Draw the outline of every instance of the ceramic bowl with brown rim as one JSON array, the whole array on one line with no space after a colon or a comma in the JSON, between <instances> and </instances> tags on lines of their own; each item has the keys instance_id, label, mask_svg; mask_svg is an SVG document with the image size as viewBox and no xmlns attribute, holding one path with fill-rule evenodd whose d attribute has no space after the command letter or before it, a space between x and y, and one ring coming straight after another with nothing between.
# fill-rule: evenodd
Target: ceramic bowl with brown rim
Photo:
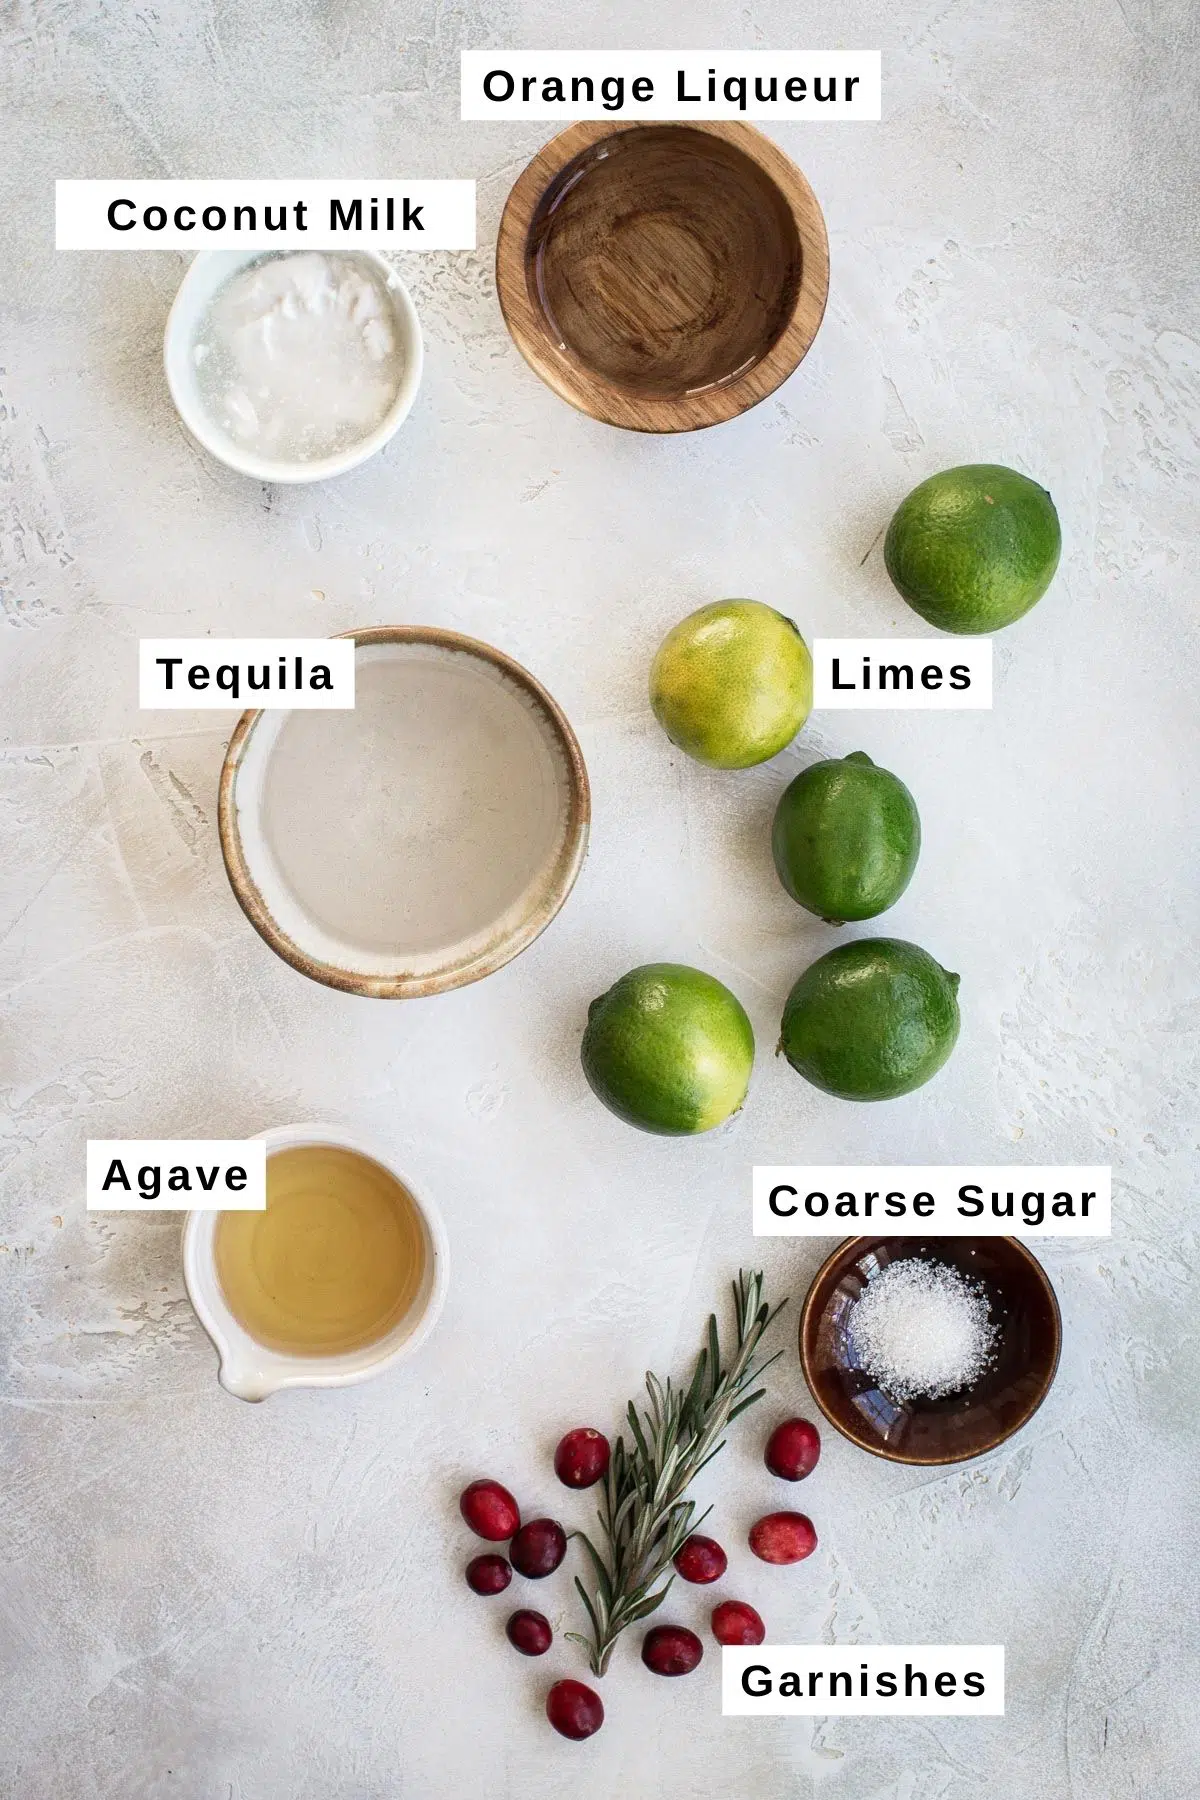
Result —
<instances>
[{"instance_id":1,"label":"ceramic bowl with brown rim","mask_svg":"<svg viewBox=\"0 0 1200 1800\"><path fill-rule=\"evenodd\" d=\"M464 635L429 627L391 626L355 631L355 707L351 710L261 710L244 713L232 736L221 773L219 835L233 891L258 933L293 968L334 988L377 998L419 997L460 987L494 972L531 944L558 912L571 890L585 855L590 814L588 779L578 743L562 711L534 678L504 653Z\"/></svg>"},{"instance_id":2,"label":"ceramic bowl with brown rim","mask_svg":"<svg viewBox=\"0 0 1200 1800\"><path fill-rule=\"evenodd\" d=\"M717 122L690 124L589 122L573 125L545 146L517 179L503 211L497 247L497 286L503 314L516 345L539 376L570 404L604 423L647 432L686 432L732 419L769 395L795 370L817 335L828 291L828 243L822 212L804 175L770 139L746 124Z\"/></svg>"},{"instance_id":3,"label":"ceramic bowl with brown rim","mask_svg":"<svg viewBox=\"0 0 1200 1800\"><path fill-rule=\"evenodd\" d=\"M873 1454L900 1463L942 1466L973 1458L995 1449L1028 1422L1048 1394L1057 1369L1061 1344L1061 1319L1055 1292L1042 1266L1023 1243L1012 1237L857 1237L842 1244L823 1264L809 1288L800 1319L800 1358L809 1389L825 1417L847 1438ZM850 1328L854 1307L868 1283L892 1262L915 1257L947 1264L983 1287L997 1334L992 1361L969 1386L937 1400L913 1398L897 1402L863 1366Z\"/></svg>"}]
</instances>

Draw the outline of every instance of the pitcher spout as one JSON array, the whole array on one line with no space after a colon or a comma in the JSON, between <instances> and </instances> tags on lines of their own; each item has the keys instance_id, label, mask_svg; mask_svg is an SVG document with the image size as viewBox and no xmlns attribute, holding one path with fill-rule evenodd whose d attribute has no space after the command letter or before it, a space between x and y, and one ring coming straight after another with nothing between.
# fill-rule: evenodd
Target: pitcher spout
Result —
<instances>
[{"instance_id":1,"label":"pitcher spout","mask_svg":"<svg viewBox=\"0 0 1200 1800\"><path fill-rule=\"evenodd\" d=\"M263 1401L274 1391L274 1384L267 1380L262 1371L238 1365L223 1357L219 1366L218 1379L221 1386L229 1393L235 1397L248 1402L257 1403Z\"/></svg>"}]
</instances>

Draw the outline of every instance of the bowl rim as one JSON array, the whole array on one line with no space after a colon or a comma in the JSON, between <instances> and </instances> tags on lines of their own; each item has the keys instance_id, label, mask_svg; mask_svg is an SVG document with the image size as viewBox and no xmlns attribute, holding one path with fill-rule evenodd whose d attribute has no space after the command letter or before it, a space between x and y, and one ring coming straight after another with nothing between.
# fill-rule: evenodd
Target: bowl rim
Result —
<instances>
[{"instance_id":1,"label":"bowl rim","mask_svg":"<svg viewBox=\"0 0 1200 1800\"><path fill-rule=\"evenodd\" d=\"M506 200L498 232L495 263L497 294L508 332L527 363L554 392L584 414L609 425L653 434L700 430L733 419L768 397L800 364L818 333L827 303L829 279L828 235L819 201L799 167L766 135L742 121L615 120L578 122L562 131L542 146L519 175ZM764 356L742 374L721 385L695 393L668 397L640 396L589 371L581 381L574 378L573 365L553 348L527 290L527 250L531 228L544 194L572 160L605 138L646 131L683 131L717 137L745 154L778 190L793 221L801 247L801 276L785 326Z\"/></svg>"},{"instance_id":2,"label":"bowl rim","mask_svg":"<svg viewBox=\"0 0 1200 1800\"><path fill-rule=\"evenodd\" d=\"M226 872L234 894L253 927L273 951L298 972L329 987L371 998L420 998L462 988L495 972L531 945L557 915L571 893L586 854L591 816L590 785L580 746L563 711L537 679L506 653L467 635L434 626L396 625L358 628L334 635L353 640L356 648L380 644L421 645L467 654L489 663L526 692L544 714L559 741L567 767L567 826L548 893L517 930L472 961L422 976L402 971L389 975L371 974L318 960L279 927L247 863L237 817L237 785L239 772L253 733L265 709L247 709L236 724L223 759L218 789L218 835Z\"/></svg>"},{"instance_id":3,"label":"bowl rim","mask_svg":"<svg viewBox=\"0 0 1200 1800\"><path fill-rule=\"evenodd\" d=\"M163 336L163 366L168 389L178 417L193 440L219 463L248 478L277 485L300 485L335 477L360 466L390 441L411 410L422 381L425 349L418 315L410 292L397 271L379 252L368 246L348 245L342 250L315 243L309 253L341 255L370 262L383 279L404 334L405 363L395 398L377 427L341 451L306 463L262 456L234 445L180 385L176 361L187 351L182 339L195 328L191 310L192 292L221 258L225 266L222 283L254 262L307 253L301 248L214 246L198 251L184 273L169 310Z\"/></svg>"},{"instance_id":4,"label":"bowl rim","mask_svg":"<svg viewBox=\"0 0 1200 1800\"><path fill-rule=\"evenodd\" d=\"M1022 1258L1048 1301L1053 1327L1053 1355L1029 1405L1013 1423L979 1448L952 1455L933 1457L913 1454L881 1445L877 1440L855 1430L827 1408L813 1380L809 1330L818 1291L837 1264L853 1261L852 1247L881 1243L898 1234L880 1233L846 1238L824 1259L811 1280L799 1315L798 1346L802 1373L811 1396L828 1422L846 1439L884 1461L922 1467L942 1467L977 1459L992 1452L1025 1426L1045 1401L1057 1373L1062 1349L1062 1318L1057 1295L1044 1266L1021 1238L999 1234L978 1237L980 1242L1001 1242L1015 1249ZM932 1240L956 1234L929 1234Z\"/></svg>"}]
</instances>

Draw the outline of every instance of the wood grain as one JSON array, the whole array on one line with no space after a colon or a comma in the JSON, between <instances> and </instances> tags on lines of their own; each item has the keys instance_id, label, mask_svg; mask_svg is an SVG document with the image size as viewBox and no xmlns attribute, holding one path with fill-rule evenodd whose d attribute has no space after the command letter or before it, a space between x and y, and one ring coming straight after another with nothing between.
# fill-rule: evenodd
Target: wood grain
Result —
<instances>
[{"instance_id":1,"label":"wood grain","mask_svg":"<svg viewBox=\"0 0 1200 1800\"><path fill-rule=\"evenodd\" d=\"M564 399L603 423L650 432L689 431L728 420L764 399L797 367L819 329L828 291L828 244L822 212L804 176L770 140L746 124L715 122L692 125L591 123L575 124L545 145L516 181L503 211L497 247L497 287L507 327L531 367Z\"/></svg>"},{"instance_id":2,"label":"wood grain","mask_svg":"<svg viewBox=\"0 0 1200 1800\"><path fill-rule=\"evenodd\" d=\"M829 1422L850 1441L886 1460L918 1466L946 1465L990 1453L1028 1422L1048 1394L1057 1372L1062 1342L1061 1316L1055 1291L1045 1270L1022 1241L1012 1237L859 1237L840 1244L816 1273L803 1304L799 1326L800 1363L809 1390ZM852 1307L873 1275L892 1262L920 1255L945 1263L984 1288L1000 1335L991 1362L969 1387L939 1400L892 1401L859 1363L851 1347L847 1323Z\"/></svg>"}]
</instances>

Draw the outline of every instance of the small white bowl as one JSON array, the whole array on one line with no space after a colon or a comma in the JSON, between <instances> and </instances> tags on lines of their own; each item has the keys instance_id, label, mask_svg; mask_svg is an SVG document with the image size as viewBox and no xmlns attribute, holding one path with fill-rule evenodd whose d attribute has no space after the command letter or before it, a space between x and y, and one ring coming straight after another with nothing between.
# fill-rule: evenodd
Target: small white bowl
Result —
<instances>
[{"instance_id":1,"label":"small white bowl","mask_svg":"<svg viewBox=\"0 0 1200 1800\"><path fill-rule=\"evenodd\" d=\"M404 351L404 367L396 398L377 428L336 454L303 462L266 458L237 443L216 421L200 399L193 353L197 331L217 291L234 275L251 264L295 251L211 250L199 253L186 271L168 316L164 338L164 360L167 383L181 421L201 447L223 464L258 481L279 484L300 484L326 479L352 470L382 448L393 436L413 406L423 371L423 345L418 317L410 295L391 265L375 251L356 247L338 254L369 262L383 281L393 306L396 326Z\"/></svg>"},{"instance_id":2,"label":"small white bowl","mask_svg":"<svg viewBox=\"0 0 1200 1800\"><path fill-rule=\"evenodd\" d=\"M218 1279L213 1252L219 1211L193 1211L187 1216L183 1237L183 1273L190 1301L219 1356L218 1380L229 1393L246 1401L261 1401L280 1389L291 1387L341 1387L365 1381L413 1354L429 1337L443 1309L448 1284L448 1245L440 1216L428 1198L419 1193L385 1153L338 1126L311 1124L270 1129L259 1136L266 1144L268 1161L273 1152L310 1145L328 1145L352 1151L377 1163L405 1188L415 1204L426 1238L426 1265L422 1284L407 1314L379 1340L356 1350L332 1355L291 1355L263 1346L231 1314Z\"/></svg>"}]
</instances>

